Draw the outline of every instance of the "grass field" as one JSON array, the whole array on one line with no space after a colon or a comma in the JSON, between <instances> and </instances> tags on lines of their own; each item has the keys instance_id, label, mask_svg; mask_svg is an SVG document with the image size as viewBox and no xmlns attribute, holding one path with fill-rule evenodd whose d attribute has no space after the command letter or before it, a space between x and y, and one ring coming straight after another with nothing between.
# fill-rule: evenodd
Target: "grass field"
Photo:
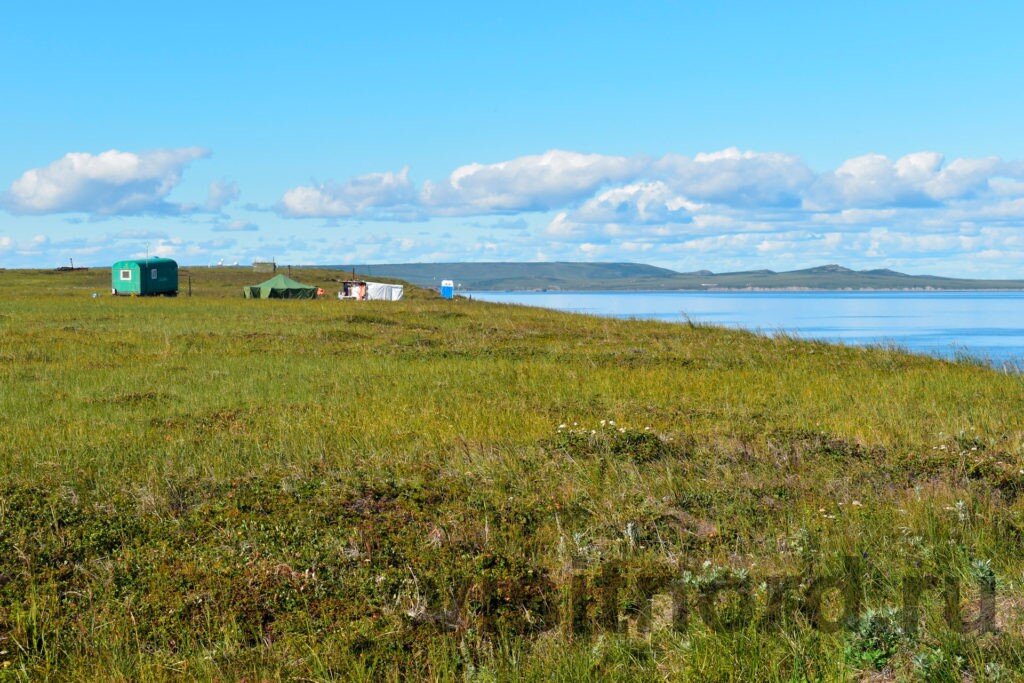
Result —
<instances>
[{"instance_id":1,"label":"grass field","mask_svg":"<svg viewBox=\"0 0 1024 683\"><path fill-rule=\"evenodd\" d=\"M462 300L448 302L414 289L403 302L244 301L240 287L267 278L241 269L193 269L193 296L163 299L110 298L108 271L0 273L0 679L39 679L686 680L1018 680L1024 677L1024 385L1021 378L968 362L950 363L882 349L847 348L707 327L604 319ZM820 623L840 613L841 590L814 592L854 559L861 610L837 631ZM939 588L923 592L916 620L903 607L904 583L920 576L961 583L960 597L947 601ZM994 630L984 633L950 627L945 612L983 621L994 585ZM337 291L337 271L294 271L293 278ZM791 578L790 590L776 594L779 576ZM670 594L681 605L672 628Z\"/></svg>"}]
</instances>

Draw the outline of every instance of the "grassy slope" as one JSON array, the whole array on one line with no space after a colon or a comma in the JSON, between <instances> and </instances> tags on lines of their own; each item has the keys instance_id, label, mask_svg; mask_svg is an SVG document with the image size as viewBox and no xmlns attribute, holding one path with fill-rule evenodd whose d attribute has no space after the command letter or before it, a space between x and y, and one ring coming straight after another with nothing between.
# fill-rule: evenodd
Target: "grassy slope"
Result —
<instances>
[{"instance_id":1,"label":"grassy slope","mask_svg":"<svg viewBox=\"0 0 1024 683\"><path fill-rule=\"evenodd\" d=\"M172 299L89 298L106 287L106 272L0 274L0 673L28 678L397 677L595 678L780 680L839 679L877 670L942 678L1024 670L1016 606L1022 604L1022 387L1020 377L888 351L843 348L698 326L608 320L468 301L444 302L416 289L400 303L243 301L238 287L264 278L239 269L194 270L195 297ZM927 623L916 638L876 624L859 634L822 634L798 617L771 633L749 627L732 634L712 634L696 620L687 633L569 639L553 615L570 571L593 573L610 558L623 561L631 587L648 575L688 568L699 581L726 567L759 577L778 572L809 575L835 567L846 552L868 558L866 601L870 606L899 605L899 578L909 570L971 575L974 560L990 560L1000 581L1000 635L960 637L940 625L937 598L927 597ZM337 273L294 271L298 280L330 287ZM600 426L599 420L615 420L627 433Z\"/></svg>"},{"instance_id":2,"label":"grassy slope","mask_svg":"<svg viewBox=\"0 0 1024 683\"><path fill-rule=\"evenodd\" d=\"M982 280L908 275L887 270L853 271L831 265L789 272L753 271L730 273L681 273L642 264L615 263L440 263L436 264L381 264L368 267L374 272L404 279L422 286L437 287L442 278L455 279L467 290L507 291L545 289L578 290L659 290L756 289L889 289L924 288L958 290L996 289L1024 290L1023 280Z\"/></svg>"}]
</instances>

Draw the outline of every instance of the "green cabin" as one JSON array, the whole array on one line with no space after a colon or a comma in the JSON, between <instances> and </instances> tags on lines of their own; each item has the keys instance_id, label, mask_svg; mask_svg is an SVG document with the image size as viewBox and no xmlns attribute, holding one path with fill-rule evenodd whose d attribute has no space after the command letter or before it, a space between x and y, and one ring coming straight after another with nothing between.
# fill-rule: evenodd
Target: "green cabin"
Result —
<instances>
[{"instance_id":1,"label":"green cabin","mask_svg":"<svg viewBox=\"0 0 1024 683\"><path fill-rule=\"evenodd\" d=\"M155 295L176 296L178 291L178 265L173 259L155 257L144 259L118 261L112 267L112 294L117 295L127 295L144 296Z\"/></svg>"}]
</instances>

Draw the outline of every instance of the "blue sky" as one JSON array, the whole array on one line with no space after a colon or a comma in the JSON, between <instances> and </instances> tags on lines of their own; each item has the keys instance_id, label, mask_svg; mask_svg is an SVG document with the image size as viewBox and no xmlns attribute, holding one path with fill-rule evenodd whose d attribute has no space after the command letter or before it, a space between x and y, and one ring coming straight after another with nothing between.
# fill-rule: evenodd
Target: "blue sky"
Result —
<instances>
[{"instance_id":1,"label":"blue sky","mask_svg":"<svg viewBox=\"0 0 1024 683\"><path fill-rule=\"evenodd\" d=\"M153 251L192 265L275 257L282 264L442 260L629 260L687 269L800 268L828 262L920 272L1024 277L1024 138L1018 133L1024 110L1024 49L1018 35L1024 7L1010 3L636 3L514 3L502 8L483 3L246 3L233 7L183 2L149 8L143 3L54 3L7 8L0 30L0 143L0 266L106 265L116 258Z\"/></svg>"}]
</instances>

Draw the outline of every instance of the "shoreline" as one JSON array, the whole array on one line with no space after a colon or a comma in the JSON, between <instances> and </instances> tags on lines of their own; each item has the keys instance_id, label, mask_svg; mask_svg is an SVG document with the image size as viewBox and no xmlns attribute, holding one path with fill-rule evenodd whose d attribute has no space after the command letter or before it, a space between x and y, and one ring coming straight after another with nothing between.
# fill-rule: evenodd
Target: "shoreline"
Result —
<instances>
[{"instance_id":1,"label":"shoreline","mask_svg":"<svg viewBox=\"0 0 1024 683\"><path fill-rule=\"evenodd\" d=\"M505 291L483 290L468 291L460 294L475 302L528 307L564 313L620 320L632 320L663 323L673 325L696 323L721 329L740 330L769 338L778 333L792 336L802 341L851 348L892 348L904 353L950 362L977 362L997 371L1012 371L1015 375L1024 372L1024 348L1018 353L1000 353L997 349L975 346L958 338L950 341L948 345L931 345L915 346L912 341L899 333L867 339L809 331L806 327L763 325L717 320L701 320L699 316L692 318L679 310L680 317L666 317L656 314L628 314L604 311L600 308L574 309L548 305L542 300L527 300L530 296L559 295L573 296L633 294L645 295L712 294L742 293L763 294L774 292L797 294L809 293L858 294L869 292L898 292L913 291L921 294L958 292L969 295L987 293L980 290L802 290L732 290L728 291L688 290L563 290L533 291L513 290ZM503 294L509 297L524 296L522 300L502 300ZM992 290L998 292L1017 292L1022 290Z\"/></svg>"},{"instance_id":2,"label":"shoreline","mask_svg":"<svg viewBox=\"0 0 1024 683\"><path fill-rule=\"evenodd\" d=\"M889 288L822 288L793 286L789 287L721 287L665 289L618 289L614 288L584 289L579 288L569 289L467 289L463 293L514 293L518 294L539 293L554 294L563 293L567 294L580 293L708 293L731 292L811 292L832 293L855 292L909 292L932 293L973 293L1024 292L1024 288L945 288L923 287Z\"/></svg>"}]
</instances>

